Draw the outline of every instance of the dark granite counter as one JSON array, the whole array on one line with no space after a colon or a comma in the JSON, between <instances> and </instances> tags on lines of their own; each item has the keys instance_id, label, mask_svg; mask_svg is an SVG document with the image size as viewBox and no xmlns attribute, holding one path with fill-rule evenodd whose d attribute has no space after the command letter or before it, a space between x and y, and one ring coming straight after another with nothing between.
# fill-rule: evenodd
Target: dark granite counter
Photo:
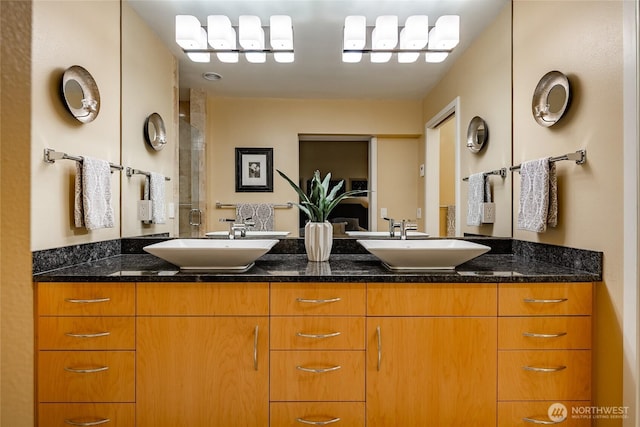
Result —
<instances>
[{"instance_id":1,"label":"dark granite counter","mask_svg":"<svg viewBox=\"0 0 640 427\"><path fill-rule=\"evenodd\" d=\"M34 275L34 282L252 282L342 282L451 283L550 282L589 282L601 280L601 274L540 261L533 262L528 258L506 253L495 254L487 253L452 270L440 270L424 272L393 272L385 268L376 257L366 254L333 254L327 263L309 262L304 254L267 254L257 260L251 269L243 273L181 271L175 266L151 255L143 254L124 254L87 262Z\"/></svg>"}]
</instances>

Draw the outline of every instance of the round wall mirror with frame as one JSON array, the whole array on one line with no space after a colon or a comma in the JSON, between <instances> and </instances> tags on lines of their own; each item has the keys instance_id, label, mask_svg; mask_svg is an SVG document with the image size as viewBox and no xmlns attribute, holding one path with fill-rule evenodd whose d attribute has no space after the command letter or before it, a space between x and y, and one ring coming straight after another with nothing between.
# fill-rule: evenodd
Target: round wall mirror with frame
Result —
<instances>
[{"instance_id":1,"label":"round wall mirror with frame","mask_svg":"<svg viewBox=\"0 0 640 427\"><path fill-rule=\"evenodd\" d=\"M484 119L478 116L474 116L471 120L468 127L467 134L467 147L472 153L476 154L480 152L484 146L488 139L488 134L489 132L487 124Z\"/></svg>"},{"instance_id":2,"label":"round wall mirror with frame","mask_svg":"<svg viewBox=\"0 0 640 427\"><path fill-rule=\"evenodd\" d=\"M153 113L145 119L144 130L144 136L146 141L154 150L159 151L167 144L167 136L163 118L157 113Z\"/></svg>"},{"instance_id":3,"label":"round wall mirror with frame","mask_svg":"<svg viewBox=\"0 0 640 427\"><path fill-rule=\"evenodd\" d=\"M536 122L542 126L549 127L557 123L565 113L569 106L571 97L570 84L567 76L558 71L551 71L543 76L538 83L533 94L532 105L532 113Z\"/></svg>"},{"instance_id":4,"label":"round wall mirror with frame","mask_svg":"<svg viewBox=\"0 0 640 427\"><path fill-rule=\"evenodd\" d=\"M82 123L88 123L93 121L97 117L100 107L100 94L96 82L88 71L81 66L75 65L65 70L62 77L60 91L66 107L73 117Z\"/></svg>"}]
</instances>

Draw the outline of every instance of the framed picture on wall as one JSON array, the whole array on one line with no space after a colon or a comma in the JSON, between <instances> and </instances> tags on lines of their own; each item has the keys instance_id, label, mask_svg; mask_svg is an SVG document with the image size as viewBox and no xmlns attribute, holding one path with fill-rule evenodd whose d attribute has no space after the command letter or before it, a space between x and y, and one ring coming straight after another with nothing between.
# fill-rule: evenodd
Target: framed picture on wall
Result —
<instances>
[{"instance_id":1,"label":"framed picture on wall","mask_svg":"<svg viewBox=\"0 0 640 427\"><path fill-rule=\"evenodd\" d=\"M236 164L235 171L235 180L236 192L273 192L273 148L235 148L235 155Z\"/></svg>"}]
</instances>

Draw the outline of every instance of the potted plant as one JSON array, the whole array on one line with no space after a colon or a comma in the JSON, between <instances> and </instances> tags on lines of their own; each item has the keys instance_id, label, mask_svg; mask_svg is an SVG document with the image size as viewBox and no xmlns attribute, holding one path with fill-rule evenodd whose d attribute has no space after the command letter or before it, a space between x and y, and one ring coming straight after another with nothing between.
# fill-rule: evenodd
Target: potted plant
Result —
<instances>
[{"instance_id":1,"label":"potted plant","mask_svg":"<svg viewBox=\"0 0 640 427\"><path fill-rule=\"evenodd\" d=\"M366 193L361 190L348 191L338 194L344 183L343 179L330 189L331 172L322 179L318 170L315 171L310 183L310 191L308 195L281 171L276 171L284 178L299 195L300 203L294 203L300 210L306 214L308 221L305 226L305 247L309 261L327 261L330 255L333 237L333 225L327 220L330 213L343 199Z\"/></svg>"}]
</instances>

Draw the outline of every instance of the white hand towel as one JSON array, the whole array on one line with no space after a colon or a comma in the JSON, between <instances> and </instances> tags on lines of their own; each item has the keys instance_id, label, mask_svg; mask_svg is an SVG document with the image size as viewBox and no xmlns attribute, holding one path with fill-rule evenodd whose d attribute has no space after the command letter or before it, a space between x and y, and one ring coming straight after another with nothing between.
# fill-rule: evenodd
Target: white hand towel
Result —
<instances>
[{"instance_id":1,"label":"white hand towel","mask_svg":"<svg viewBox=\"0 0 640 427\"><path fill-rule=\"evenodd\" d=\"M76 162L76 169L74 211L74 220L76 227L85 227L89 230L114 227L114 213L111 204L111 172L109 162L88 157L82 157L82 162Z\"/></svg>"},{"instance_id":2,"label":"white hand towel","mask_svg":"<svg viewBox=\"0 0 640 427\"><path fill-rule=\"evenodd\" d=\"M477 173L469 176L468 201L467 225L473 226L477 226L481 225L482 211L482 204L485 200L485 177L483 173Z\"/></svg>"},{"instance_id":3,"label":"white hand towel","mask_svg":"<svg viewBox=\"0 0 640 427\"><path fill-rule=\"evenodd\" d=\"M144 200L151 200L151 222L143 221L146 223L163 224L166 222L165 205L165 176L155 172L150 172L148 177L146 177L144 185Z\"/></svg>"},{"instance_id":4,"label":"white hand towel","mask_svg":"<svg viewBox=\"0 0 640 427\"><path fill-rule=\"evenodd\" d=\"M550 163L548 157L522 163L520 168L521 182L517 228L519 229L541 233L546 231L547 226L555 227L557 224L557 177L554 163Z\"/></svg>"},{"instance_id":5,"label":"white hand towel","mask_svg":"<svg viewBox=\"0 0 640 427\"><path fill-rule=\"evenodd\" d=\"M238 221L242 221L248 219L256 223L252 228L252 230L261 231L274 231L274 209L272 204L262 203L238 203L236 210L236 216Z\"/></svg>"}]
</instances>

